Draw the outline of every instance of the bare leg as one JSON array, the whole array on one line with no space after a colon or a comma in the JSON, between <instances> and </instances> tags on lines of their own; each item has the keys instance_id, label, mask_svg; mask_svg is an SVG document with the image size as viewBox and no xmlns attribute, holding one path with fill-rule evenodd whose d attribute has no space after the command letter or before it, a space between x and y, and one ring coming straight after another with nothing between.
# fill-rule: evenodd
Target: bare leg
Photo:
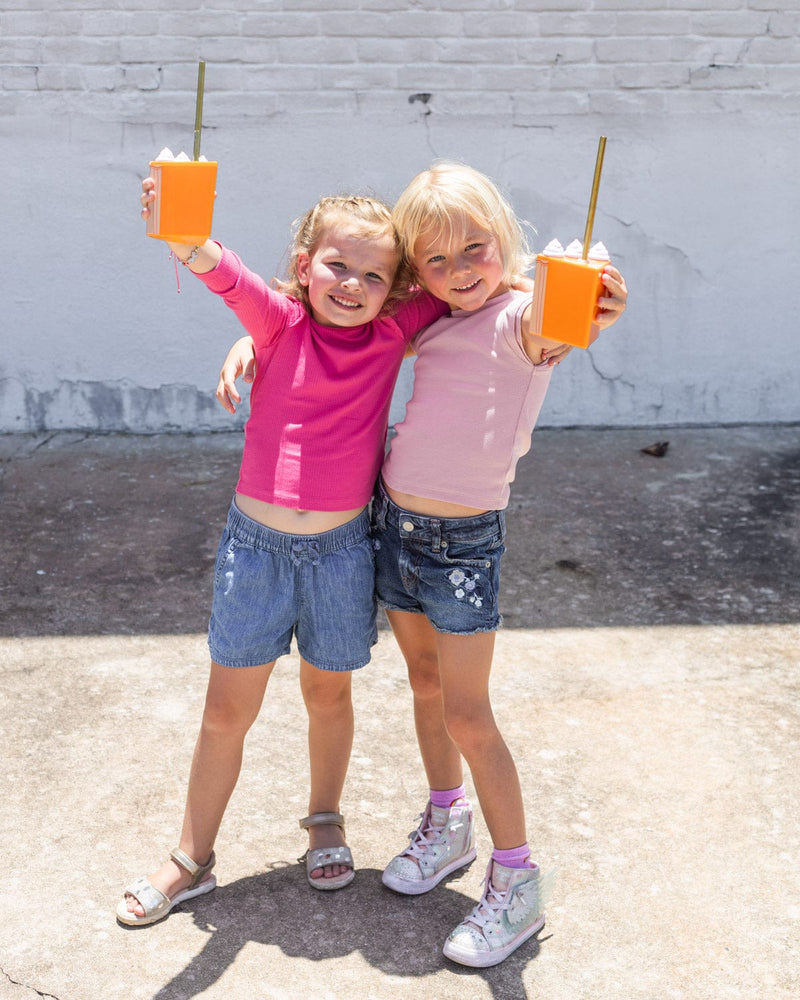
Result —
<instances>
[{"instance_id":1,"label":"bare leg","mask_svg":"<svg viewBox=\"0 0 800 1000\"><path fill-rule=\"evenodd\" d=\"M488 686L494 647L495 633L489 632L466 636L436 633L445 721L448 733L466 760L471 772L481 809L494 845L499 849L512 849L526 842L524 809L518 776L514 762L495 721L490 703Z\"/></svg>"},{"instance_id":2,"label":"bare leg","mask_svg":"<svg viewBox=\"0 0 800 1000\"><path fill-rule=\"evenodd\" d=\"M352 748L354 725L351 691L351 672L322 671L301 659L300 682L309 720L308 732L310 771L310 783L309 814L321 812L338 812ZM310 849L345 846L344 832L336 825L320 825L308 829ZM336 864L311 871L311 878L328 878L344 873L349 867Z\"/></svg>"},{"instance_id":3,"label":"bare leg","mask_svg":"<svg viewBox=\"0 0 800 1000\"><path fill-rule=\"evenodd\" d=\"M463 769L460 751L449 735L444 722L442 693L436 632L423 614L387 610L387 615L396 639L406 661L413 698L414 717L418 742L429 786L433 789L442 790L458 787L463 782Z\"/></svg>"},{"instance_id":4,"label":"bare leg","mask_svg":"<svg viewBox=\"0 0 800 1000\"><path fill-rule=\"evenodd\" d=\"M260 666L245 668L229 668L212 662L203 716L191 766L183 824L179 842L180 848L199 864L205 864L209 859L226 807L239 776L245 736L259 712L268 680L274 666L274 662ZM190 883L190 875L170 859L148 879L170 898ZM127 909L141 917L144 911L135 898L127 896Z\"/></svg>"}]
</instances>

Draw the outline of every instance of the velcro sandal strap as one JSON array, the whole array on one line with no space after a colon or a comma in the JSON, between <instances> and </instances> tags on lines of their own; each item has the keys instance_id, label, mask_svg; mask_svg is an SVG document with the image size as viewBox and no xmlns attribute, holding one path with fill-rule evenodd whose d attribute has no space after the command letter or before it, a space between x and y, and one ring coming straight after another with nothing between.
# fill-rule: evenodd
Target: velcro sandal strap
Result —
<instances>
[{"instance_id":1,"label":"velcro sandal strap","mask_svg":"<svg viewBox=\"0 0 800 1000\"><path fill-rule=\"evenodd\" d=\"M310 827L322 825L337 825L344 831L344 819L343 815L333 812L322 812L309 815L299 821L299 826L303 829L309 829Z\"/></svg>"},{"instance_id":2,"label":"velcro sandal strap","mask_svg":"<svg viewBox=\"0 0 800 1000\"><path fill-rule=\"evenodd\" d=\"M170 852L170 856L178 865L186 870L192 877L189 888L193 888L202 880L204 876L214 868L215 864L215 855L213 850L208 862L203 866L197 863L178 847L177 847Z\"/></svg>"}]
</instances>

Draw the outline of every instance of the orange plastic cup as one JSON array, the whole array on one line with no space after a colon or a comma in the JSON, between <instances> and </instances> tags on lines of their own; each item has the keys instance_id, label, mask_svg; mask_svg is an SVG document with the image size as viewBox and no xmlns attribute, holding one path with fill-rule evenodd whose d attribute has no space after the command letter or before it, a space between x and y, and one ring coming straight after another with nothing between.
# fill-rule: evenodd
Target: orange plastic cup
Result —
<instances>
[{"instance_id":1,"label":"orange plastic cup","mask_svg":"<svg viewBox=\"0 0 800 1000\"><path fill-rule=\"evenodd\" d=\"M536 260L530 333L581 348L586 348L598 337L599 329L595 322L598 298L606 289L599 277L609 260L585 260L561 256L554 257L539 253Z\"/></svg>"},{"instance_id":2,"label":"orange plastic cup","mask_svg":"<svg viewBox=\"0 0 800 1000\"><path fill-rule=\"evenodd\" d=\"M155 182L155 201L151 204L146 230L148 236L175 243L190 244L202 244L209 238L211 231L216 185L217 161L163 161L150 161L150 176Z\"/></svg>"}]
</instances>

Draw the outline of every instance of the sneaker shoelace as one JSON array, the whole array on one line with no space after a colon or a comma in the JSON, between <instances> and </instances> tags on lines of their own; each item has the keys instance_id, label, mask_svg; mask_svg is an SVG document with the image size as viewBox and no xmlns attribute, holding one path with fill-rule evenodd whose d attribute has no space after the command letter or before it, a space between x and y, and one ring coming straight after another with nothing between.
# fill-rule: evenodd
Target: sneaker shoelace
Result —
<instances>
[{"instance_id":1,"label":"sneaker shoelace","mask_svg":"<svg viewBox=\"0 0 800 1000\"><path fill-rule=\"evenodd\" d=\"M437 827L429 822L424 829L418 828L409 835L410 842L403 854L410 857L419 858L428 853L443 837L446 827ZM459 822L450 825L450 831L456 831L463 823ZM424 814L420 814L420 819L424 818Z\"/></svg>"},{"instance_id":2,"label":"sneaker shoelace","mask_svg":"<svg viewBox=\"0 0 800 1000\"><path fill-rule=\"evenodd\" d=\"M503 911L508 909L510 905L510 896L506 893L499 892L491 883L484 879L485 891L481 899L463 923L471 923L481 930L489 923L493 922Z\"/></svg>"}]
</instances>

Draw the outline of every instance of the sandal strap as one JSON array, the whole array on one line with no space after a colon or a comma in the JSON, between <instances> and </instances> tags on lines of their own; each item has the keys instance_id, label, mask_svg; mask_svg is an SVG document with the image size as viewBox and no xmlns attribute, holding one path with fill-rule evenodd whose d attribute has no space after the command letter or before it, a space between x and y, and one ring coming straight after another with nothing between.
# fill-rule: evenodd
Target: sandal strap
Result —
<instances>
[{"instance_id":1,"label":"sandal strap","mask_svg":"<svg viewBox=\"0 0 800 1000\"><path fill-rule=\"evenodd\" d=\"M305 817L299 821L299 826L303 829L308 829L311 827L321 825L334 825L339 827L344 831L344 819L343 815L333 812L322 812L315 813Z\"/></svg>"},{"instance_id":2,"label":"sandal strap","mask_svg":"<svg viewBox=\"0 0 800 1000\"><path fill-rule=\"evenodd\" d=\"M146 877L140 876L124 889L124 896L133 896L143 908L145 917L160 911L169 905L170 900L165 894L151 884Z\"/></svg>"},{"instance_id":3,"label":"sandal strap","mask_svg":"<svg viewBox=\"0 0 800 1000\"><path fill-rule=\"evenodd\" d=\"M213 850L208 862L204 865L200 865L191 858L183 851L178 846L170 852L170 856L178 865L186 870L192 877L189 888L194 888L203 878L207 874L214 868L216 860Z\"/></svg>"},{"instance_id":4,"label":"sandal strap","mask_svg":"<svg viewBox=\"0 0 800 1000\"><path fill-rule=\"evenodd\" d=\"M307 851L305 857L308 873L316 869L329 865L337 864L353 868L354 864L351 850L346 846L340 847L320 848Z\"/></svg>"}]
</instances>

